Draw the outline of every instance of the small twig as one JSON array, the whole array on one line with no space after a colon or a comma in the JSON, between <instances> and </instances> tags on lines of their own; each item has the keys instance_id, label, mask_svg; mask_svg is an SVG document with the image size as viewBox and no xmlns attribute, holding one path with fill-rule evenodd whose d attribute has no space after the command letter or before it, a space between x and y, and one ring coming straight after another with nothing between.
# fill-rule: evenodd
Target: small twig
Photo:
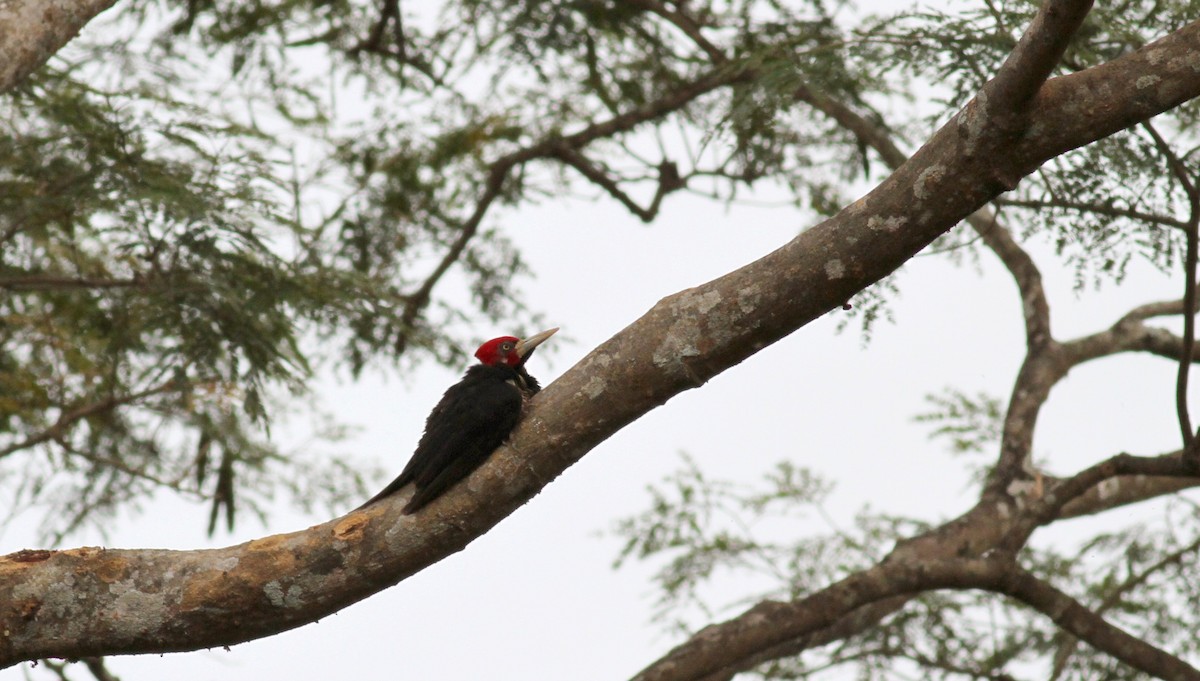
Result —
<instances>
[{"instance_id":1,"label":"small twig","mask_svg":"<svg viewBox=\"0 0 1200 681\"><path fill-rule=\"evenodd\" d=\"M546 137L539 142L504 155L490 164L483 191L472 214L461 224L459 234L434 269L417 290L409 296L401 315L400 326L405 331L396 342L396 354L402 353L408 343L406 331L412 329L418 316L431 300L433 289L463 253L477 232L492 203L499 197L510 172L515 168L537 159L559 157L563 149L577 150L596 140L614 136L684 107L702 94L745 80L754 74L749 69L727 68L716 68L676 90L658 99L600 122L591 124L576 132L562 137Z\"/></svg>"},{"instance_id":2,"label":"small twig","mask_svg":"<svg viewBox=\"0 0 1200 681\"><path fill-rule=\"evenodd\" d=\"M54 424L42 432L29 436L25 440L0 449L0 459L15 452L63 437L72 426L81 420L142 399L154 395L182 389L186 384L173 380L162 385L132 394L121 396L114 396L64 412Z\"/></svg>"},{"instance_id":3,"label":"small twig","mask_svg":"<svg viewBox=\"0 0 1200 681\"><path fill-rule=\"evenodd\" d=\"M698 47L703 51L714 65L720 65L726 63L728 59L723 51L706 38L701 31L701 26L690 16L679 10L672 10L657 0L624 0L624 2L650 12L659 16L678 28L682 32Z\"/></svg>"},{"instance_id":4,"label":"small twig","mask_svg":"<svg viewBox=\"0 0 1200 681\"><path fill-rule=\"evenodd\" d=\"M79 289L131 288L143 286L146 282L140 276L126 279L112 279L47 275L28 275L24 276L0 278L0 289L17 290L46 290Z\"/></svg>"},{"instance_id":5,"label":"small twig","mask_svg":"<svg viewBox=\"0 0 1200 681\"><path fill-rule=\"evenodd\" d=\"M1200 257L1200 193L1183 161L1174 152L1170 146L1149 121L1143 121L1140 126L1150 135L1159 151L1163 154L1172 173L1184 191L1189 201L1190 214L1185 229L1187 239L1185 262L1186 285L1183 299L1184 307L1184 358L1192 358L1195 341L1195 327L1197 272L1197 262ZM1182 358L1178 365L1176 388L1176 410L1185 450L1191 450L1196 437L1190 417L1187 402L1187 390L1191 362ZM1189 457L1192 462L1200 465L1200 459Z\"/></svg>"},{"instance_id":6,"label":"small twig","mask_svg":"<svg viewBox=\"0 0 1200 681\"><path fill-rule=\"evenodd\" d=\"M1167 216L1157 215L1131 209L1119 208L1114 206L1057 199L1052 200L1016 199L1000 197L994 201L997 205L1013 207L1034 209L1059 208L1102 215L1108 217L1123 217L1149 224L1169 227L1186 231L1189 223Z\"/></svg>"}]
</instances>

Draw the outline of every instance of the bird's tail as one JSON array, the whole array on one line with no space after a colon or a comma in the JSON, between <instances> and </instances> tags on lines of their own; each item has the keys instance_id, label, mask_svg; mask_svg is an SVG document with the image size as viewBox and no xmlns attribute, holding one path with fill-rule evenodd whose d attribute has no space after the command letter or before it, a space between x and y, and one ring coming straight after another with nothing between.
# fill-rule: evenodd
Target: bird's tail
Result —
<instances>
[{"instance_id":1,"label":"bird's tail","mask_svg":"<svg viewBox=\"0 0 1200 681\"><path fill-rule=\"evenodd\" d=\"M379 492L364 503L355 509L355 511L361 510L393 494L411 482L407 476L401 475L394 480ZM405 513L409 512L406 505Z\"/></svg>"}]
</instances>

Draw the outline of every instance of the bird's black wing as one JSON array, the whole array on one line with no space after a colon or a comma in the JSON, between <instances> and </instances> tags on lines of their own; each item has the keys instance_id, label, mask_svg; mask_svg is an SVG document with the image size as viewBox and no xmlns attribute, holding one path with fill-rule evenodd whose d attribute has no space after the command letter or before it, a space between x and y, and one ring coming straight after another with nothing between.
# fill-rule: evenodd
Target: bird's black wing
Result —
<instances>
[{"instance_id":1,"label":"bird's black wing","mask_svg":"<svg viewBox=\"0 0 1200 681\"><path fill-rule=\"evenodd\" d=\"M449 388L427 419L424 433L411 459L397 478L363 506L368 505L397 491L409 483L415 483L416 491L404 510L407 514L415 512L481 465L492 452L501 445L519 421L522 405L522 395L516 384L516 372L508 367L491 367L478 365L469 369L463 380Z\"/></svg>"}]
</instances>

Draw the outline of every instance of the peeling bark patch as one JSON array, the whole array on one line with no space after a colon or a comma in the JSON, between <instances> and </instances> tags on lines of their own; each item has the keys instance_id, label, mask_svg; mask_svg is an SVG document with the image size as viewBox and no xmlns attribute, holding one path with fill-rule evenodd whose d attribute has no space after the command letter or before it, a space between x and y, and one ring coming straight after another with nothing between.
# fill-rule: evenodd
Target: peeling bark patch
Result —
<instances>
[{"instance_id":1,"label":"peeling bark patch","mask_svg":"<svg viewBox=\"0 0 1200 681\"><path fill-rule=\"evenodd\" d=\"M944 177L946 168L939 164L934 164L923 170L918 176L913 186L913 193L915 198L919 201L923 201L929 197L930 193L928 183L937 183Z\"/></svg>"},{"instance_id":2,"label":"peeling bark patch","mask_svg":"<svg viewBox=\"0 0 1200 681\"><path fill-rule=\"evenodd\" d=\"M668 305L666 310L673 318L661 342L652 352L651 361L655 366L671 375L684 378L693 386L702 385L710 376L705 369L698 371L691 361L693 357L703 356L714 348L729 345L746 327L741 316L725 301L721 292L713 290L702 293L692 289L665 300Z\"/></svg>"},{"instance_id":3,"label":"peeling bark patch","mask_svg":"<svg viewBox=\"0 0 1200 681\"><path fill-rule=\"evenodd\" d=\"M714 292L701 296L688 292L680 297L678 304L678 319L673 323L663 339L653 353L652 358L653 364L661 369L672 367L682 367L683 358L701 355L698 345L702 336L699 323L696 317L691 314L692 310L700 311L700 305L704 306L704 311L709 310L720 301L720 295ZM716 300L711 299L715 293Z\"/></svg>"},{"instance_id":4,"label":"peeling bark patch","mask_svg":"<svg viewBox=\"0 0 1200 681\"><path fill-rule=\"evenodd\" d=\"M225 572L235 569L239 563L239 558L235 556L231 556L222 560L218 561L214 564L214 569Z\"/></svg>"},{"instance_id":5,"label":"peeling bark patch","mask_svg":"<svg viewBox=\"0 0 1200 681\"><path fill-rule=\"evenodd\" d=\"M1135 87L1140 90L1145 89L1154 85L1161 81L1161 77L1153 74L1149 74L1139 77L1135 82Z\"/></svg>"},{"instance_id":6,"label":"peeling bark patch","mask_svg":"<svg viewBox=\"0 0 1200 681\"><path fill-rule=\"evenodd\" d=\"M836 280L842 278L845 274L845 267L841 260L837 259L832 259L834 260L827 261L824 268L827 276L830 280Z\"/></svg>"},{"instance_id":7,"label":"peeling bark patch","mask_svg":"<svg viewBox=\"0 0 1200 681\"><path fill-rule=\"evenodd\" d=\"M36 583L23 583L13 590L13 595L19 599L31 599L41 597L43 608L56 619L73 619L83 617L82 605L76 597L76 582L73 576L69 576L57 581L43 586Z\"/></svg>"},{"instance_id":8,"label":"peeling bark patch","mask_svg":"<svg viewBox=\"0 0 1200 681\"><path fill-rule=\"evenodd\" d=\"M4 557L6 560L19 563L28 563L44 561L51 557L56 552L52 550L21 550Z\"/></svg>"},{"instance_id":9,"label":"peeling bark patch","mask_svg":"<svg viewBox=\"0 0 1200 681\"><path fill-rule=\"evenodd\" d=\"M105 583L111 584L128 578L128 563L120 558L114 557L107 560L103 559L95 561L90 566L80 565L76 571L86 571L95 576L95 578Z\"/></svg>"},{"instance_id":10,"label":"peeling bark patch","mask_svg":"<svg viewBox=\"0 0 1200 681\"><path fill-rule=\"evenodd\" d=\"M981 90L974 100L968 103L958 115L957 120L959 131L964 140L968 154L973 153L984 132L985 114L987 106L987 94Z\"/></svg>"},{"instance_id":11,"label":"peeling bark patch","mask_svg":"<svg viewBox=\"0 0 1200 681\"><path fill-rule=\"evenodd\" d=\"M868 228L877 231L896 232L908 222L908 217L896 215L887 217L873 216L869 218L867 224Z\"/></svg>"},{"instance_id":12,"label":"peeling bark patch","mask_svg":"<svg viewBox=\"0 0 1200 681\"><path fill-rule=\"evenodd\" d=\"M339 522L334 528L333 535L338 540L350 542L360 540L363 534L363 531L366 526L366 522L362 514L353 513Z\"/></svg>"},{"instance_id":13,"label":"peeling bark patch","mask_svg":"<svg viewBox=\"0 0 1200 681\"><path fill-rule=\"evenodd\" d=\"M756 284L738 290L737 304L742 313L749 314L753 312L759 305L761 298L761 291L758 285Z\"/></svg>"},{"instance_id":14,"label":"peeling bark patch","mask_svg":"<svg viewBox=\"0 0 1200 681\"><path fill-rule=\"evenodd\" d=\"M582 388L580 392L584 395L593 400L601 396L605 391L607 384L605 380L597 376L592 376Z\"/></svg>"},{"instance_id":15,"label":"peeling bark patch","mask_svg":"<svg viewBox=\"0 0 1200 681\"><path fill-rule=\"evenodd\" d=\"M146 593L138 590L133 586L134 582L131 580L123 584L111 585L109 589L116 596L110 616L113 628L121 632L121 637L132 638L144 632L159 629L168 618L167 598L162 593ZM86 606L90 609L90 604Z\"/></svg>"},{"instance_id":16,"label":"peeling bark patch","mask_svg":"<svg viewBox=\"0 0 1200 681\"><path fill-rule=\"evenodd\" d=\"M304 591L297 585L292 585L285 590L278 580L273 580L265 585L263 590L269 601L274 607L292 609L302 607L304 603L302 596Z\"/></svg>"},{"instance_id":17,"label":"peeling bark patch","mask_svg":"<svg viewBox=\"0 0 1200 681\"><path fill-rule=\"evenodd\" d=\"M722 295L716 291L710 291L698 296L692 295L687 302L688 305L693 305L700 314L706 314L722 302Z\"/></svg>"},{"instance_id":18,"label":"peeling bark patch","mask_svg":"<svg viewBox=\"0 0 1200 681\"><path fill-rule=\"evenodd\" d=\"M1097 486L1097 492L1099 499L1104 500L1108 499L1116 495L1120 490L1121 485L1119 477L1113 477L1101 481Z\"/></svg>"}]
</instances>

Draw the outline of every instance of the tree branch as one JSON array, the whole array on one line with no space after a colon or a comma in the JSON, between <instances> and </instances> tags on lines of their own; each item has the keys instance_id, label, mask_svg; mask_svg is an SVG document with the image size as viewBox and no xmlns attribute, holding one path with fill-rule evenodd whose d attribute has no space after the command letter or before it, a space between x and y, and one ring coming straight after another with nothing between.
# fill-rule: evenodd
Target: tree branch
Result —
<instances>
[{"instance_id":1,"label":"tree branch","mask_svg":"<svg viewBox=\"0 0 1200 681\"><path fill-rule=\"evenodd\" d=\"M153 395L179 390L184 387L180 382L172 380L159 386L127 395L113 396L63 412L54 424L42 432L27 437L22 441L0 448L0 459L21 450L64 437L72 426L84 419L132 403Z\"/></svg>"},{"instance_id":2,"label":"tree branch","mask_svg":"<svg viewBox=\"0 0 1200 681\"><path fill-rule=\"evenodd\" d=\"M78 34L84 25L101 12L115 4L116 0L9 0L0 4L0 92L6 92L15 87Z\"/></svg>"},{"instance_id":3,"label":"tree branch","mask_svg":"<svg viewBox=\"0 0 1200 681\"><path fill-rule=\"evenodd\" d=\"M704 36L700 25L690 16L680 9L672 10L657 0L621 0L626 4L651 12L663 18L676 27L704 52L712 63L719 66L725 64L728 60L724 52Z\"/></svg>"},{"instance_id":4,"label":"tree branch","mask_svg":"<svg viewBox=\"0 0 1200 681\"><path fill-rule=\"evenodd\" d=\"M408 297L401 318L401 328L411 328L420 314L430 302L433 290L441 279L458 260L476 234L490 206L500 195L509 174L514 168L533 160L559 156L565 150L577 150L598 139L606 138L632 129L645 122L682 108L699 96L750 77L745 69L717 68L673 92L663 97L599 123L594 123L572 134L561 137L546 138L537 143L507 154L490 164L483 192L476 204L475 210L462 225L459 234L432 272L415 292ZM405 339L403 335L397 349L398 353L404 351Z\"/></svg>"},{"instance_id":5,"label":"tree branch","mask_svg":"<svg viewBox=\"0 0 1200 681\"><path fill-rule=\"evenodd\" d=\"M1193 25L1096 69L1050 80L1036 95L1030 117L1036 124L1017 142L990 126L985 111L956 117L933 136L914 156L869 194L770 254L711 282L665 298L538 394L509 442L460 485L413 516L401 515L405 494L314 528L220 549L192 551L78 549L55 552L23 552L0 561L0 622L0 668L28 659L196 649L259 638L310 622L377 592L458 550L493 526L611 434L681 392L697 386L841 304L854 293L885 276L1004 189L995 173L1025 173L1072 144L1081 145L1199 95L1200 85L1187 59L1200 50L1200 24ZM835 585L826 610L809 609L805 626L826 626L858 606L906 591L872 582L881 574L873 570L848 578L864 590ZM792 625L766 639L740 642L740 658L810 630ZM1125 84L1153 74L1154 88L1095 88L1096 71ZM596 136L640 120L638 111L584 131ZM994 534L997 514L992 504L972 511L989 519ZM720 624L702 636L724 638ZM739 77L726 71L713 80Z\"/></svg>"},{"instance_id":6,"label":"tree branch","mask_svg":"<svg viewBox=\"0 0 1200 681\"><path fill-rule=\"evenodd\" d=\"M608 175L577 150L564 147L557 155L564 163L574 168L583 176L606 191L632 213L644 222L649 223L656 217L663 198L670 192L683 188L686 184L679 174L675 164L664 160L659 166L660 174L655 193L648 207L644 208L639 205L619 186L618 182Z\"/></svg>"},{"instance_id":7,"label":"tree branch","mask_svg":"<svg viewBox=\"0 0 1200 681\"><path fill-rule=\"evenodd\" d=\"M1094 609L1094 614L1101 617L1114 606L1118 605L1126 594L1144 584L1155 574L1171 566L1180 564L1183 558L1200 550L1200 538L1164 556L1159 560L1140 571L1129 575L1123 582L1112 589ZM1054 681L1061 678L1072 655L1078 644L1078 639L1069 635L1063 640L1055 654L1053 668L1050 681Z\"/></svg>"},{"instance_id":8,"label":"tree branch","mask_svg":"<svg viewBox=\"0 0 1200 681\"><path fill-rule=\"evenodd\" d=\"M25 276L6 277L0 278L0 289L19 290L56 290L122 288L136 288L144 285L145 281L139 277L124 279L113 279L89 277L78 277L47 275L29 275Z\"/></svg>"},{"instance_id":9,"label":"tree branch","mask_svg":"<svg viewBox=\"0 0 1200 681\"><path fill-rule=\"evenodd\" d=\"M983 88L986 102L980 103L1014 113L1023 111L1059 63L1073 36L1092 7L1092 0L1045 0L1013 50L999 69L990 83Z\"/></svg>"},{"instance_id":10,"label":"tree branch","mask_svg":"<svg viewBox=\"0 0 1200 681\"><path fill-rule=\"evenodd\" d=\"M1169 170L1183 189L1189 204L1189 217L1185 227L1186 237L1186 250L1184 262L1186 280L1183 301L1185 312L1184 319L1183 354L1187 358L1193 354L1195 343L1195 315L1197 304L1196 288L1197 284L1197 262L1200 257L1200 194L1184 162L1174 152L1171 147L1149 121L1143 121L1142 126L1152 138L1158 150L1165 157ZM1176 409L1184 448L1190 448L1196 437L1188 410L1187 398L1189 373L1191 362L1181 360L1178 364L1176 387ZM1194 462L1200 469L1200 458Z\"/></svg>"},{"instance_id":11,"label":"tree branch","mask_svg":"<svg viewBox=\"0 0 1200 681\"><path fill-rule=\"evenodd\" d=\"M733 620L707 628L634 677L634 681L686 681L708 678L720 673L729 662L753 654L753 650L767 648L774 642L798 638L829 625L834 618L852 609L890 597L938 589L979 589L1007 595L1032 607L1081 640L1139 670L1162 679L1200 680L1200 670L1105 621L1068 595L1004 558L984 559L951 559L905 562L886 562L855 574L806 597L787 603L763 601Z\"/></svg>"},{"instance_id":12,"label":"tree branch","mask_svg":"<svg viewBox=\"0 0 1200 681\"><path fill-rule=\"evenodd\" d=\"M1157 215L1140 211L1112 206L1058 199L1050 200L1016 199L1005 197L999 197L995 202L998 206L1009 207L1026 208L1036 210L1051 208L1061 208L1111 217L1120 217L1127 218L1140 222L1168 227L1182 230L1186 229L1187 223L1168 216Z\"/></svg>"},{"instance_id":13,"label":"tree branch","mask_svg":"<svg viewBox=\"0 0 1200 681\"><path fill-rule=\"evenodd\" d=\"M991 589L1021 601L1045 615L1061 628L1094 647L1136 669L1161 679L1195 681L1200 678L1200 671L1180 659L1113 625L1049 583L1039 579L1033 574L1014 566L1011 574L1000 577Z\"/></svg>"}]
</instances>

